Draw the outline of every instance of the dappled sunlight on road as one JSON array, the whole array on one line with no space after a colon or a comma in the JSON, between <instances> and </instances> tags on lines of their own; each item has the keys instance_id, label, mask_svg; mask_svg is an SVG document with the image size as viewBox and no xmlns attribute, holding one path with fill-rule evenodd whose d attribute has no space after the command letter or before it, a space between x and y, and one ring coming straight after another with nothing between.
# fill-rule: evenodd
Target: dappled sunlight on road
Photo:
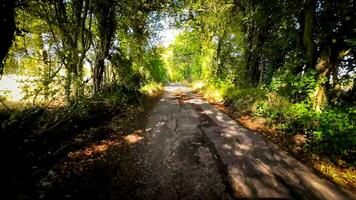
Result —
<instances>
[{"instance_id":1,"label":"dappled sunlight on road","mask_svg":"<svg viewBox=\"0 0 356 200\"><path fill-rule=\"evenodd\" d=\"M198 114L200 122L197 126L213 144L219 159L224 165L237 194L243 197L282 198L302 198L306 197L312 199L327 199L331 197L334 199L343 199L349 194L344 192L335 185L327 180L319 177L310 169L272 144L267 143L261 135L242 126L225 114L221 112L192 93L188 88L177 85L167 87L170 94L181 104L185 106L191 106Z\"/></svg>"},{"instance_id":2,"label":"dappled sunlight on road","mask_svg":"<svg viewBox=\"0 0 356 200\"><path fill-rule=\"evenodd\" d=\"M132 144L136 143L142 140L143 138L143 137L138 135L134 133L123 137L126 142Z\"/></svg>"},{"instance_id":3,"label":"dappled sunlight on road","mask_svg":"<svg viewBox=\"0 0 356 200\"><path fill-rule=\"evenodd\" d=\"M83 156L88 157L94 156L95 154L102 153L106 151L116 145L119 145L119 142L114 140L104 140L97 144L93 144L90 146L83 149L78 150L74 152L70 152L68 153L68 157L72 159L79 158Z\"/></svg>"},{"instance_id":4,"label":"dappled sunlight on road","mask_svg":"<svg viewBox=\"0 0 356 200\"><path fill-rule=\"evenodd\" d=\"M199 128L200 115L192 108L195 104L195 99L190 96L190 91L188 88L178 84L173 84L165 87L166 91L164 95L151 112L151 116L146 128L146 134L144 140L148 145L145 156L147 160L145 163L152 169L152 176L147 180L149 189L153 183L158 189L156 199L182 199L178 197L186 196L190 199L231 199L232 194L230 189L225 189L229 186L219 171L221 166L216 160L216 156L211 150L208 143L205 141Z\"/></svg>"}]
</instances>

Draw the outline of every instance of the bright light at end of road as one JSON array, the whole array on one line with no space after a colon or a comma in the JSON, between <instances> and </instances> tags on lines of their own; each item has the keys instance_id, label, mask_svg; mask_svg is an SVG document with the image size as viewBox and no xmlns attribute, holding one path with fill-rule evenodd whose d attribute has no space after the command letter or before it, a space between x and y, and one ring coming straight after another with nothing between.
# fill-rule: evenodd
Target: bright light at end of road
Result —
<instances>
[{"instance_id":1,"label":"bright light at end of road","mask_svg":"<svg viewBox=\"0 0 356 200\"><path fill-rule=\"evenodd\" d=\"M168 47L175 39L181 32L181 31L177 29L173 29L167 28L169 29L165 29L160 33L161 43L164 47Z\"/></svg>"}]
</instances>

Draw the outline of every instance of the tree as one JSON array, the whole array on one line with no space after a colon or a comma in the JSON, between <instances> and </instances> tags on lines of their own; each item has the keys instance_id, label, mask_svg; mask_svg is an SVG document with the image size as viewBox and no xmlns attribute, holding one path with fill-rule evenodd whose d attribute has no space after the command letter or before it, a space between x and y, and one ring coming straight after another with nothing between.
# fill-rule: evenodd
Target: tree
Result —
<instances>
[{"instance_id":1,"label":"tree","mask_svg":"<svg viewBox=\"0 0 356 200\"><path fill-rule=\"evenodd\" d=\"M38 1L40 11L37 12L40 16L42 18L46 21L53 38L56 42L58 54L66 69L66 81L65 88L66 98L68 102L75 101L83 95L83 66L86 53L89 49L92 35L91 31L92 25L92 9L90 0L75 0L71 1ZM74 99L72 99L72 85L74 90Z\"/></svg>"},{"instance_id":2,"label":"tree","mask_svg":"<svg viewBox=\"0 0 356 200\"><path fill-rule=\"evenodd\" d=\"M117 16L117 0L107 0L103 1L97 0L93 4L95 17L97 21L97 29L98 41L95 49L96 55L94 63L93 74L93 83L94 95L97 95L101 89L102 82L103 76L105 69L105 60L109 57L109 52L113 38L115 34L115 30L117 26L116 18Z\"/></svg>"},{"instance_id":3,"label":"tree","mask_svg":"<svg viewBox=\"0 0 356 200\"><path fill-rule=\"evenodd\" d=\"M4 73L3 72L4 65L4 61L11 46L13 41L14 35L16 30L15 17L15 9L17 1L13 0L1 0L0 3L0 74Z\"/></svg>"}]
</instances>

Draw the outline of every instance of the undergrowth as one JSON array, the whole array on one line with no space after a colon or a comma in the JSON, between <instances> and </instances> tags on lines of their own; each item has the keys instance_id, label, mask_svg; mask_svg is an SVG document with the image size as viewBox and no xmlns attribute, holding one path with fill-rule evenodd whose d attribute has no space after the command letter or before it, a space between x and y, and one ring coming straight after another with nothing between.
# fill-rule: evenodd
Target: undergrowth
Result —
<instances>
[{"instance_id":1,"label":"undergrowth","mask_svg":"<svg viewBox=\"0 0 356 200\"><path fill-rule=\"evenodd\" d=\"M0 193L0 199L36 199L42 196L42 189L49 186L45 178L52 174L51 168L67 156L69 152L75 151L84 147L92 142L100 141L107 136L107 131L92 131L96 128L101 126L109 121L114 117L119 117L121 119L130 119L134 118L134 113L139 112L143 112L143 106L152 98L159 93L162 86L157 84L151 84L149 87L151 92L147 93L117 85L110 86L105 90L110 90L94 98L83 98L79 101L70 105L53 108L38 106L23 105L22 107L1 110L0 115L0 140L1 156L4 162L1 166L0 172L1 183L10 183L2 187L4 191ZM119 124L116 126L129 126L129 124Z\"/></svg>"}]
</instances>

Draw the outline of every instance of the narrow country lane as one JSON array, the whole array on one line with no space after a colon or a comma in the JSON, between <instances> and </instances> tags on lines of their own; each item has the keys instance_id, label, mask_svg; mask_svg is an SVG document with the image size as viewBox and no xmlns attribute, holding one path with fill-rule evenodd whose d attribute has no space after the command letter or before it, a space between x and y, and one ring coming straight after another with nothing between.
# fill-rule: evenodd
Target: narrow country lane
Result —
<instances>
[{"instance_id":1,"label":"narrow country lane","mask_svg":"<svg viewBox=\"0 0 356 200\"><path fill-rule=\"evenodd\" d=\"M355 0L259 0L201 0L197 1L155 0L0 0L0 200L64 200L204 200L269 199L356 200L356 29Z\"/></svg>"},{"instance_id":2,"label":"narrow country lane","mask_svg":"<svg viewBox=\"0 0 356 200\"><path fill-rule=\"evenodd\" d=\"M198 125L200 124L200 116L193 108L192 104L185 102L188 100L187 93L187 89L179 85L171 85L166 88L166 92L151 112L149 121L146 127L145 145L142 150L144 159L144 169L148 169L144 172L144 180L146 187L139 189L140 197L147 199L233 199L233 194L228 182L223 173L223 166L218 161L215 154L207 141Z\"/></svg>"},{"instance_id":3,"label":"narrow country lane","mask_svg":"<svg viewBox=\"0 0 356 200\"><path fill-rule=\"evenodd\" d=\"M243 127L211 105L199 99L187 88L181 85L176 84L166 87L166 92L151 112L146 128L146 132L141 143L143 178L142 188L137 188L137 196L147 199L230 199L243 197L254 198L321 199L356 199L351 193L343 190L327 180L319 177L311 170L281 150L273 144L268 143L259 135Z\"/></svg>"}]
</instances>

